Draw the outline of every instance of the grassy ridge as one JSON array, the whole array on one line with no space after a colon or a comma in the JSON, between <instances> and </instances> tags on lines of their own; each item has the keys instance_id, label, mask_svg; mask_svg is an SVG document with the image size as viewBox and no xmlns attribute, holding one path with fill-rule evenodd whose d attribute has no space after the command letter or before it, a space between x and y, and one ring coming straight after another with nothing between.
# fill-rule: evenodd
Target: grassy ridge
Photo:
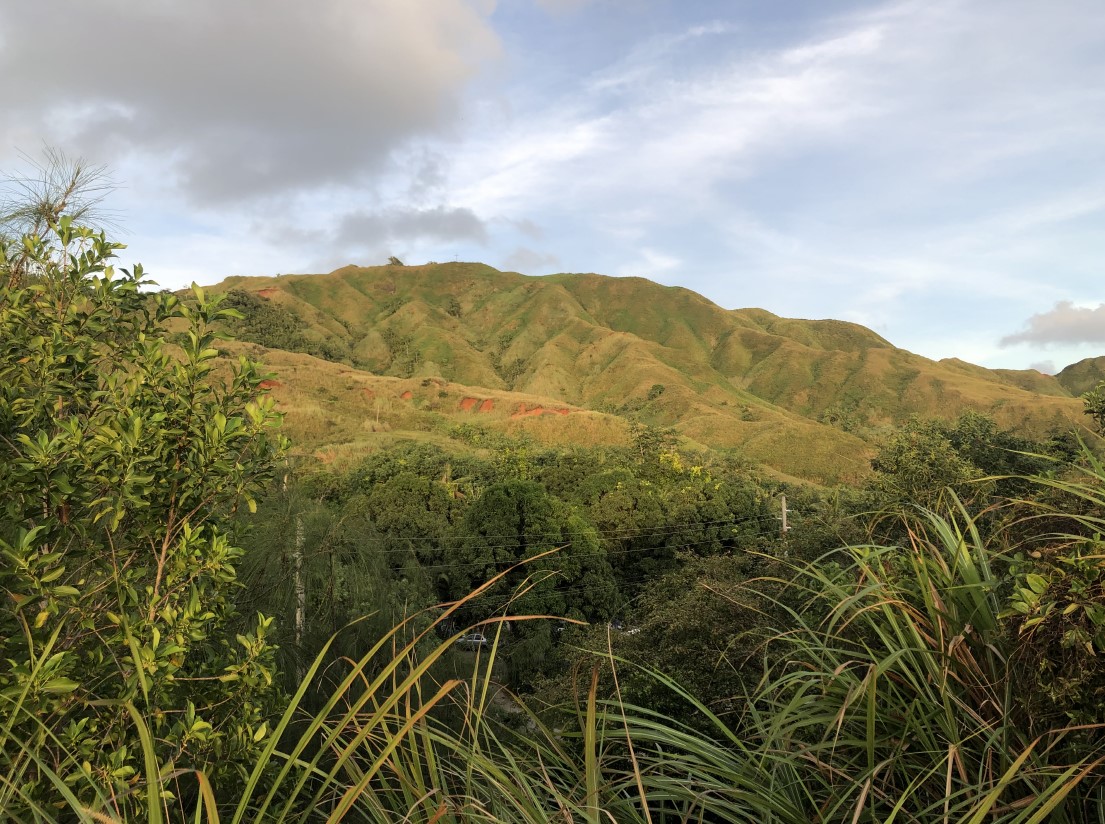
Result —
<instances>
[{"instance_id":1,"label":"grassy ridge","mask_svg":"<svg viewBox=\"0 0 1105 824\"><path fill-rule=\"evenodd\" d=\"M865 472L870 443L884 430L913 416L951 418L970 409L990 414L1003 426L1021 428L1031 435L1083 426L1081 404L1059 380L1027 370L991 370L954 360L936 362L898 348L865 327L840 321L783 319L761 309L726 310L694 292L641 279L567 274L533 278L477 264L449 263L418 266L345 267L327 275L295 275L276 278L231 278L214 288L247 290L301 319L304 339L324 343L351 367L402 379L435 379L470 388L456 392L520 393L533 399L600 412L637 415L649 423L676 427L684 436L709 447L737 447L780 472L823 482L854 481ZM532 426L544 438L556 438L558 427L546 420ZM316 447L331 442L326 432L313 432L304 442ZM593 425L594 438L615 432L616 424Z\"/></svg>"},{"instance_id":2,"label":"grassy ridge","mask_svg":"<svg viewBox=\"0 0 1105 824\"><path fill-rule=\"evenodd\" d=\"M352 461L404 439L436 443L460 453L479 448L479 432L529 436L541 443L587 445L628 443L628 432L624 418L583 409L541 396L462 385L439 378L400 378L378 375L299 353L234 342L222 345L229 356L244 353L261 358L276 377L266 382L266 388L286 415L283 429L303 451L328 464Z\"/></svg>"},{"instance_id":3,"label":"grassy ridge","mask_svg":"<svg viewBox=\"0 0 1105 824\"><path fill-rule=\"evenodd\" d=\"M1087 358L1066 367L1055 376L1057 381L1072 395L1077 397L1091 390L1100 382L1105 379L1105 356Z\"/></svg>"}]
</instances>

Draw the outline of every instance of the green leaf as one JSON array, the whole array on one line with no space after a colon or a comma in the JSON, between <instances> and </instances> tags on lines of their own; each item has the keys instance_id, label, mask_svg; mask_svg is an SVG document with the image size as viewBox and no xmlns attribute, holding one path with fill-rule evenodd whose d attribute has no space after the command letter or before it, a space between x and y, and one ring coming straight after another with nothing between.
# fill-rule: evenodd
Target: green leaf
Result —
<instances>
[{"instance_id":1,"label":"green leaf","mask_svg":"<svg viewBox=\"0 0 1105 824\"><path fill-rule=\"evenodd\" d=\"M41 688L43 692L54 694L66 694L75 690L79 685L77 682L65 677L59 677L46 682Z\"/></svg>"},{"instance_id":2,"label":"green leaf","mask_svg":"<svg viewBox=\"0 0 1105 824\"><path fill-rule=\"evenodd\" d=\"M1047 589L1049 581L1041 575L1029 573L1025 578L1026 582L1034 593L1041 594Z\"/></svg>"}]
</instances>

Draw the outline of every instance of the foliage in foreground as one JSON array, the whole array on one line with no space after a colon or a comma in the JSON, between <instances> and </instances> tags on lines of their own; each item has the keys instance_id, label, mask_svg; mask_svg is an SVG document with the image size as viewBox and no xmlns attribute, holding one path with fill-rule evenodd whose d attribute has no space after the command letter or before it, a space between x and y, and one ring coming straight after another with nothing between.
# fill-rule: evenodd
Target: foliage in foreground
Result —
<instances>
[{"instance_id":1,"label":"foliage in foreground","mask_svg":"<svg viewBox=\"0 0 1105 824\"><path fill-rule=\"evenodd\" d=\"M1054 712L1037 714L1035 700L1055 682L1029 663L1058 645L1077 651L1089 683L1100 684L1103 669L1098 662L1103 575L1098 533L1105 510L1105 468L1090 461L1073 481L1045 480L1069 507L1029 502L1018 510L1017 547L1007 546L1001 532L984 539L966 510L904 512L911 538L905 546L852 546L833 564L800 564L788 586L807 593L801 609L782 604L788 622L772 643L766 674L736 715L723 718L662 674L649 675L699 717L695 726L621 699L620 685L631 665L614 655L613 633L583 676L577 699L553 712L536 714L495 689L490 677L499 642L479 654L471 678L432 679L432 668L457 639L429 643L433 632L398 627L345 669L327 703L310 716L299 706L326 653L321 654L279 721L261 736L262 749L246 781L209 784L204 774L160 772L155 758L134 792L170 787L176 799L193 798L190 809L166 797L149 809L150 820L248 821L335 820L447 822L458 821L731 821L1076 822L1098 820L1105 811L1101 780L1105 758L1096 691L1049 692ZM9 737L0 741L14 760L35 761L38 752ZM441 625L465 605L458 602L434 619ZM445 723L444 707L459 713L460 723ZM1026 541L1026 521L1043 527ZM607 669L611 691L602 690L601 668Z\"/></svg>"},{"instance_id":2,"label":"foliage in foreground","mask_svg":"<svg viewBox=\"0 0 1105 824\"><path fill-rule=\"evenodd\" d=\"M142 271L116 273L109 264L117 245L64 219L50 230L4 246L0 267L0 556L0 695L5 743L20 742L20 751L0 750L0 807L30 810L63 791L91 804L90 788L125 799L108 809L128 811L142 766L141 739L130 715L139 709L159 768L199 767L215 778L233 772L260 749L255 737L276 700L266 619L255 620L236 640L225 626L234 613L235 565L241 554L224 532L230 515L269 475L283 442L270 428L279 421L269 400L258 396L258 365L243 359L224 380L211 374L216 355L210 326L223 312L199 290L192 308L168 294L142 294ZM167 346L165 323L172 320L187 326L180 352ZM20 278L3 278L3 270L17 268Z\"/></svg>"},{"instance_id":3,"label":"foliage in foreground","mask_svg":"<svg viewBox=\"0 0 1105 824\"><path fill-rule=\"evenodd\" d=\"M674 697L661 708L634 704L621 687L633 665L620 658L609 628L572 701L538 713L495 687L490 673L507 648L502 622L513 608L567 609L555 589L535 589L559 541L541 542L567 516L524 479L487 487L486 510L499 513L499 538L519 511L544 513L536 536L521 528L503 558L487 557L473 520L458 551L489 581L442 608L377 636L366 651L333 658L325 644L281 710L275 708L265 621L232 642L225 634L239 554L225 534L232 512L271 471L279 445L265 433L275 416L256 395L261 375L246 361L223 384L211 375L216 307L197 292L195 309L138 293L139 274L116 277L106 265L114 246L62 220L55 245L30 237L17 251L22 276L0 293L0 546L1 551L0 812L24 821L459 821L1076 822L1105 818L1100 700L1105 689L1105 569L1100 534L1105 523L1105 468L1087 453L1071 474L1004 486L1024 499L1006 502L1010 516L974 515L951 494L925 499L936 511L903 503L899 545L849 547L815 563L770 559L791 573L752 587L719 577L711 595L745 609L757 602L773 623L758 684L736 677L725 717L660 672L634 672ZM441 677L439 667L461 633L437 640L462 615L495 640L471 656L472 676ZM591 502L594 512L638 512L634 480L617 469ZM162 330L174 316L191 323L181 352L170 356ZM720 552L745 550L735 535L702 541ZM332 685L309 713L305 699L315 683ZM493 592L502 609L491 617L477 608ZM514 616L511 624L541 626L549 615Z\"/></svg>"}]
</instances>

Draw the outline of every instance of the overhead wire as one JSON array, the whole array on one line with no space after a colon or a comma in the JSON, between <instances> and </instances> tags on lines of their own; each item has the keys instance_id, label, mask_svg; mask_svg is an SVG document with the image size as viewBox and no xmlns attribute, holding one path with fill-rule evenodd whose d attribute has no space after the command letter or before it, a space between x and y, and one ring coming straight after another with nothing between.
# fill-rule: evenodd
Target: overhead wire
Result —
<instances>
[{"instance_id":1,"label":"overhead wire","mask_svg":"<svg viewBox=\"0 0 1105 824\"><path fill-rule=\"evenodd\" d=\"M385 535L365 536L358 539L359 544L384 544L399 540L430 541L437 543L476 541L515 538L511 543L495 544L482 544L483 548L495 549L516 547L519 542L517 538L521 537L528 541L538 541L542 539L561 540L565 537L595 535L611 540L625 540L647 538L661 538L708 527L737 525L759 520L778 520L779 515L763 514L746 518L729 518L706 521L692 521L660 527L652 527L636 530L611 529L607 530L588 529L579 531L558 530L553 532L539 532L519 534L492 535L472 534L461 535L453 534L431 535ZM407 548L383 551L399 553L409 552Z\"/></svg>"},{"instance_id":2,"label":"overhead wire","mask_svg":"<svg viewBox=\"0 0 1105 824\"><path fill-rule=\"evenodd\" d=\"M698 532L704 526L732 526L778 520L778 516L764 514L748 518L688 523L664 532L644 531L640 532L606 533L606 540L628 540L646 538L672 538L685 533ZM484 550L515 549L524 541L542 538L557 538L547 542L554 545L567 539L566 547L571 546L574 538L587 536L589 532L560 532L519 535L519 540L504 544L480 544L479 548ZM577 552L572 554L573 558L621 556L655 552L663 547L651 546L617 550L613 553L603 548L596 552ZM496 566L496 561L478 561L441 564L419 564L420 569L430 571ZM377 556L410 555L419 552L419 548L408 546L399 548L377 549L373 554ZM680 544L672 548L677 549L688 546L694 546L726 540L726 536L718 535L698 541ZM375 537L356 542L358 545L391 543L404 537ZM304 555L329 555L330 549L316 549ZM465 536L474 541L481 536ZM427 547L431 551L445 547Z\"/></svg>"}]
</instances>

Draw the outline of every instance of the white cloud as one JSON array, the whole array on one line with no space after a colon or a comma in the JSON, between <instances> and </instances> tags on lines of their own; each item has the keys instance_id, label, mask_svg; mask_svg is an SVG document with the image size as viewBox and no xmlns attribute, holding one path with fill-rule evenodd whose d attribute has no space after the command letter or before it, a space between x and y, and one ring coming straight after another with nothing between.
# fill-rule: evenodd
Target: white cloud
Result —
<instances>
[{"instance_id":1,"label":"white cloud","mask_svg":"<svg viewBox=\"0 0 1105 824\"><path fill-rule=\"evenodd\" d=\"M415 210L393 209L376 212L359 211L345 215L338 225L334 240L339 248L375 248L387 243L429 238L444 241L468 240L483 244L487 244L488 236L485 223L469 209L438 207L431 209Z\"/></svg>"},{"instance_id":2,"label":"white cloud","mask_svg":"<svg viewBox=\"0 0 1105 824\"><path fill-rule=\"evenodd\" d=\"M1051 310L1031 316L1026 323L1026 328L1019 332L1005 336L1000 343L1004 346L1025 343L1048 345L1055 344L1105 344L1105 303L1092 307L1076 306L1072 301L1061 301Z\"/></svg>"},{"instance_id":3,"label":"white cloud","mask_svg":"<svg viewBox=\"0 0 1105 824\"><path fill-rule=\"evenodd\" d=\"M608 68L585 79L560 101L529 101L537 109L521 111L491 139L469 143L455 179L463 200L485 209L508 208L517 203L547 202L604 193L627 201L641 195L668 195L682 201L699 198L728 176L747 176L764 155L773 156L790 144L809 143L848 124L880 115L884 109L865 89L863 59L879 52L883 39L881 28L870 26L772 54L750 50L681 70L687 52L697 50L702 37L732 35L738 27L719 22L694 26L678 34L651 40Z\"/></svg>"},{"instance_id":4,"label":"white cloud","mask_svg":"<svg viewBox=\"0 0 1105 824\"><path fill-rule=\"evenodd\" d=\"M499 42L483 13L464 0L324 0L306 5L295 0L273 0L122 3L117 0L69 0L65 2L4 4L5 39L0 54L0 95L5 107L0 146L34 132L39 139L111 162L132 151L159 164L156 175L172 176L196 203L222 203L334 183L351 183L383 168L392 153L412 137L449 129L458 111L460 92L482 63L498 53Z\"/></svg>"},{"instance_id":5,"label":"white cloud","mask_svg":"<svg viewBox=\"0 0 1105 824\"><path fill-rule=\"evenodd\" d=\"M865 56L877 53L884 40L884 27L871 25L850 31L840 36L817 41L786 50L781 54L782 62L800 66L821 64L830 66L842 59Z\"/></svg>"},{"instance_id":6,"label":"white cloud","mask_svg":"<svg viewBox=\"0 0 1105 824\"><path fill-rule=\"evenodd\" d=\"M644 247L639 250L638 258L620 267L616 273L620 276L632 276L643 277L653 280L662 280L670 273L679 269L682 263L681 259L675 256L653 248Z\"/></svg>"},{"instance_id":7,"label":"white cloud","mask_svg":"<svg viewBox=\"0 0 1105 824\"><path fill-rule=\"evenodd\" d=\"M518 247L502 261L501 268L506 271L516 271L524 274L535 275L555 272L560 265L560 260L555 254L536 251L527 247Z\"/></svg>"}]
</instances>

